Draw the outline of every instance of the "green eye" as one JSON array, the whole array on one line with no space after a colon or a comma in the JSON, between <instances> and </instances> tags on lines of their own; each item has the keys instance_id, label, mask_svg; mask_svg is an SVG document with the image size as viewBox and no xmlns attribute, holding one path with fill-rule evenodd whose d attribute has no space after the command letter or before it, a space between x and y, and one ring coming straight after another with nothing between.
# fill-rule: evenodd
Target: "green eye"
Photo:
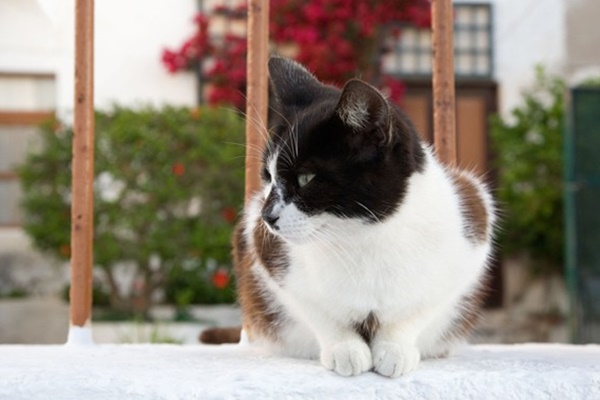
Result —
<instances>
[{"instance_id":1,"label":"green eye","mask_svg":"<svg viewBox=\"0 0 600 400\"><path fill-rule=\"evenodd\" d=\"M298 184L300 188L301 188L307 185L315 176L315 174L309 174L302 174L298 175Z\"/></svg>"}]
</instances>

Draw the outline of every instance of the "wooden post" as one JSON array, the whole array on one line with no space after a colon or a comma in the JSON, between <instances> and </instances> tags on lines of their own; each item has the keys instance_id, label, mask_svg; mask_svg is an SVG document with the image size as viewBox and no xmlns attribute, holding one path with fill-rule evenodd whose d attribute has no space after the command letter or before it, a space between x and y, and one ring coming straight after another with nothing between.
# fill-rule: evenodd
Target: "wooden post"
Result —
<instances>
[{"instance_id":1,"label":"wooden post","mask_svg":"<svg viewBox=\"0 0 600 400\"><path fill-rule=\"evenodd\" d=\"M453 34L453 9L451 0L432 0L431 4L433 43L433 88L434 110L434 140L436 152L441 161L450 166L456 166L457 161L456 142L455 101Z\"/></svg>"},{"instance_id":2,"label":"wooden post","mask_svg":"<svg viewBox=\"0 0 600 400\"><path fill-rule=\"evenodd\" d=\"M245 197L246 203L260 186L260 160L259 151L264 148L266 139L268 104L268 44L269 0L248 0L247 53L247 79L246 134L245 183Z\"/></svg>"},{"instance_id":3,"label":"wooden post","mask_svg":"<svg viewBox=\"0 0 600 400\"><path fill-rule=\"evenodd\" d=\"M72 173L71 252L70 326L83 327L91 322L92 292L93 232L93 193L94 171L94 133L93 70L94 30L94 0L76 0L75 43L75 88Z\"/></svg>"}]
</instances>

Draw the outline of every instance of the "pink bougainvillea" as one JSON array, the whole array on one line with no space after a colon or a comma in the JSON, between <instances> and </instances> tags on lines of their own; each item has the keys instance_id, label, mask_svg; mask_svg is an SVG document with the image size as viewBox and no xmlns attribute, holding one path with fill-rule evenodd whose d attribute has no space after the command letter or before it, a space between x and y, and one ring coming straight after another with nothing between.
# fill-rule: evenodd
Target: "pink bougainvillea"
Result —
<instances>
[{"instance_id":1,"label":"pink bougainvillea","mask_svg":"<svg viewBox=\"0 0 600 400\"><path fill-rule=\"evenodd\" d=\"M295 58L324 81L339 85L349 78L359 76L383 88L391 99L400 100L404 90L400 81L382 73L380 60L385 50L384 41L387 36L401 34L401 23L425 27L430 25L430 4L427 0L270 0L270 33L273 43L277 46L293 44L297 51ZM178 50L163 50L162 61L169 72L175 72L191 68L208 58L212 59L211 65L204 70L204 78L212 84L207 99L210 104L228 103L243 109L246 75L246 37L228 34L217 45L208 34L209 18L200 12L194 19L197 29L193 36L185 41ZM234 19L246 18L243 4L234 8L220 6L212 12Z\"/></svg>"}]
</instances>

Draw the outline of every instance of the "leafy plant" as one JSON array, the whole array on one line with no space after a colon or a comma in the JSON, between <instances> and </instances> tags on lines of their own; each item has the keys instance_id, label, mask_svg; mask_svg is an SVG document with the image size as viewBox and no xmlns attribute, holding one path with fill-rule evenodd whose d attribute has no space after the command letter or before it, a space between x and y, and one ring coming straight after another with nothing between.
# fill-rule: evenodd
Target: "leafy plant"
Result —
<instances>
[{"instance_id":1,"label":"leafy plant","mask_svg":"<svg viewBox=\"0 0 600 400\"><path fill-rule=\"evenodd\" d=\"M243 199L243 146L237 145L243 141L244 125L236 113L209 107L194 109L167 107L159 110L149 107L137 110L115 107L112 111L96 113L94 263L109 290L111 307L117 310L132 310L145 314L159 292L171 290L164 286L172 282L173 271L193 269L198 274L187 282L190 291L204 279L211 281L206 272L207 265L217 265L226 271L230 269L230 235ZM43 128L41 151L29 155L19 171L24 192L23 205L25 212L24 228L38 248L65 259L70 258L71 149L72 129L51 122ZM115 274L116 266L130 271L134 277L129 287L123 289ZM203 284L202 290L218 293L229 291L232 282L225 287ZM210 294L220 300L229 301L233 296ZM176 290L186 290L186 284L179 282Z\"/></svg>"},{"instance_id":2,"label":"leafy plant","mask_svg":"<svg viewBox=\"0 0 600 400\"><path fill-rule=\"evenodd\" d=\"M400 34L402 24L406 23L421 27L430 25L430 1L424 0L270 0L270 26L271 38L276 47L290 49L296 59L304 64L322 80L333 83L341 84L350 78L358 76L384 88L392 100L399 100L403 92L403 86L399 80L382 72L381 55L390 50L386 44L388 37ZM165 49L162 54L163 65L172 73L197 67L207 60L212 60L203 69L204 77L212 84L207 96L209 104L228 103L243 109L246 78L246 37L230 33L221 38L212 37L209 33L210 18L203 12L194 17L196 32L177 49ZM235 7L217 6L212 12L213 17L227 18L230 22L243 21L246 17L246 3Z\"/></svg>"},{"instance_id":3,"label":"leafy plant","mask_svg":"<svg viewBox=\"0 0 600 400\"><path fill-rule=\"evenodd\" d=\"M600 87L600 76L595 76L597 77L591 77L581 82L580 86L585 87Z\"/></svg>"},{"instance_id":4,"label":"leafy plant","mask_svg":"<svg viewBox=\"0 0 600 400\"><path fill-rule=\"evenodd\" d=\"M559 77L550 75L541 67L537 67L535 84L523 93L521 104L512 110L510 118L504 119L498 116L494 117L491 122L491 131L496 157L496 165L498 169L498 190L497 195L501 212L500 246L505 254L510 255L525 253L530 256L534 273L553 273L562 270L564 241L563 224L563 199L562 146L565 112L564 98L565 86L564 81Z\"/></svg>"}]
</instances>

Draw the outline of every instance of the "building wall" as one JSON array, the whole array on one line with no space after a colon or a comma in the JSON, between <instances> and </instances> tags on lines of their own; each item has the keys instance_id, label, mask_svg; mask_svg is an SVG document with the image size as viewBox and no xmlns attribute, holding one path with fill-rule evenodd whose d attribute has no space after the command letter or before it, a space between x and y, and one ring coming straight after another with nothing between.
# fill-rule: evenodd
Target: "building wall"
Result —
<instances>
[{"instance_id":1,"label":"building wall","mask_svg":"<svg viewBox=\"0 0 600 400\"><path fill-rule=\"evenodd\" d=\"M597 20L600 16L600 2L597 0L565 0L566 6L566 45L565 70L570 83L575 84L591 77L600 78L600 25Z\"/></svg>"},{"instance_id":2,"label":"building wall","mask_svg":"<svg viewBox=\"0 0 600 400\"><path fill-rule=\"evenodd\" d=\"M529 86L534 78L534 65L541 64L548 67L550 71L560 72L564 69L566 27L564 17L566 0L489 0L493 7L494 19L494 79L498 82L499 92L498 104L500 112L505 116L509 115L510 110L519 104L521 91ZM461 3L478 3L482 0L460 0Z\"/></svg>"},{"instance_id":3,"label":"building wall","mask_svg":"<svg viewBox=\"0 0 600 400\"><path fill-rule=\"evenodd\" d=\"M154 0L150 2L142 0L103 0L95 2L95 100L98 108L105 108L114 103L127 105L146 104L168 104L193 106L196 101L195 77L192 73L169 75L159 62L162 48L176 46L193 31L192 18L196 9L196 0ZM11 73L50 73L56 76L56 104L60 115L68 117L73 110L74 58L74 0L3 0L0 4L0 72Z\"/></svg>"},{"instance_id":4,"label":"building wall","mask_svg":"<svg viewBox=\"0 0 600 400\"><path fill-rule=\"evenodd\" d=\"M154 0L150 2L142 0L103 0L96 2L96 57L95 62L96 84L95 100L99 107L106 107L115 102L128 105L147 103L162 104L193 105L196 99L195 82L192 73L168 75L160 64L160 52L164 47L177 45L194 30L191 19L196 7L196 0ZM594 35L586 34L591 30L600 30L594 19L600 6L596 0L489 0L494 8L495 77L500 87L499 107L504 114L518 103L520 91L533 80L533 65L541 63L556 71L563 71L566 65L571 70L590 63L599 63L599 54L594 47ZM0 72L40 72L57 74L57 106L62 115L72 111L74 0L3 0L0 4ZM482 0L459 0L463 3L478 2Z\"/></svg>"}]
</instances>

